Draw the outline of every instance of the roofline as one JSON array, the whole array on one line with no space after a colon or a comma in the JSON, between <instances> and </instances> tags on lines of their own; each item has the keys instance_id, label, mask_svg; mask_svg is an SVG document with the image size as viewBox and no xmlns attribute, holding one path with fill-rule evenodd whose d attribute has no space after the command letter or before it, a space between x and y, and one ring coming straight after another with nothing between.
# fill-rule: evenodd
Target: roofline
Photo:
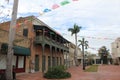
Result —
<instances>
[{"instance_id":1,"label":"roofline","mask_svg":"<svg viewBox=\"0 0 120 80\"><path fill-rule=\"evenodd\" d=\"M63 38L64 38L67 42L72 43L66 39L60 34L52 28L46 24L45 23L34 16L32 16L33 19L38 21L38 22L43 24L43 25L47 27L54 32Z\"/></svg>"}]
</instances>

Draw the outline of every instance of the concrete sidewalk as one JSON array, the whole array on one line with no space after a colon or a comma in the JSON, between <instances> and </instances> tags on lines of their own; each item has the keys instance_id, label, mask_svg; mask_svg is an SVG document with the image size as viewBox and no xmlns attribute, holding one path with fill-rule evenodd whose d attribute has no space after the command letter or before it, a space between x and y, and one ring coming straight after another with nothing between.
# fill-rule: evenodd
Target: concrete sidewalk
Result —
<instances>
[{"instance_id":1,"label":"concrete sidewalk","mask_svg":"<svg viewBox=\"0 0 120 80\"><path fill-rule=\"evenodd\" d=\"M67 79L53 79L56 80L120 80L120 66L110 65L100 65L98 69L98 72L85 72L82 70L82 66L76 67L75 66L68 69L69 72L71 73L72 77ZM29 73L25 74L27 73L17 74L17 80L54 80L52 79L47 79L43 78L43 74L39 72L35 73Z\"/></svg>"}]
</instances>

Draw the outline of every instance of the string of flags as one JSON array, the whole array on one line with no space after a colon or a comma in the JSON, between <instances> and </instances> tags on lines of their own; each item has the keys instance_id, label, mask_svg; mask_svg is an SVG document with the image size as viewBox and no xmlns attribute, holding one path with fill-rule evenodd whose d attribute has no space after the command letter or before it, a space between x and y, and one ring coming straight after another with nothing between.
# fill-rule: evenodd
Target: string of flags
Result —
<instances>
[{"instance_id":1,"label":"string of flags","mask_svg":"<svg viewBox=\"0 0 120 80\"><path fill-rule=\"evenodd\" d=\"M101 40L99 39L104 40L115 40L111 38L101 37L97 37L85 36L77 36L79 37L86 38L97 39Z\"/></svg>"},{"instance_id":2,"label":"string of flags","mask_svg":"<svg viewBox=\"0 0 120 80\"><path fill-rule=\"evenodd\" d=\"M79 36L78 34L78 37L85 38L95 39L104 40L113 40L115 39L104 37L99 37L87 36ZM16 26L17 28L21 26L22 24L24 26L26 24L30 21L32 21L32 18L27 18L29 19L23 20L25 21L21 23L17 23ZM65 33L61 34L64 35L68 35ZM60 34L58 32L55 33Z\"/></svg>"},{"instance_id":3,"label":"string of flags","mask_svg":"<svg viewBox=\"0 0 120 80\"><path fill-rule=\"evenodd\" d=\"M51 8L45 8L41 14L40 15L44 14L45 13L49 12L58 8L61 6L63 6L70 3L70 1L69 0L65 0L63 1L58 4L54 3L56 4L53 4ZM96 37L86 36L79 36L77 37L82 37L94 39L100 39L109 40L113 40L115 39L107 38ZM15 26L18 27L25 24L26 23L32 20L30 18L29 20L25 20L23 23L19 23ZM1 8L5 8L5 6L4 5L0 5ZM0 11L0 15L4 12ZM7 2L9 2L9 0L4 0ZM71 0L74 1L80 1L78 0ZM8 12L10 12L9 9ZM39 17L38 15L37 17Z\"/></svg>"},{"instance_id":4,"label":"string of flags","mask_svg":"<svg viewBox=\"0 0 120 80\"><path fill-rule=\"evenodd\" d=\"M51 7L43 9L41 13L40 11L40 15L42 15L49 12L54 10L60 7L68 4L71 3L69 0L65 0L63 1L58 4L56 4L56 3L51 6ZM104 37L105 38L100 37L96 37L86 36L79 36L77 37L82 37L94 39L98 39L111 40L115 40L110 38L106 38ZM17 22L16 27L21 27L19 26L24 25L28 22L32 20L30 19L25 20L23 23L18 23ZM87 47L90 49L92 49L98 51L98 49L91 47ZM0 8L5 9L5 6L0 4ZM2 12L4 11L0 10L0 15L4 13ZM9 3L9 0L5 0L5 1ZM74 1L80 1L78 0L71 0ZM7 11L10 12L10 10ZM55 33L50 33L53 34ZM37 17L39 17L38 15ZM58 32L58 34L59 34L59 33Z\"/></svg>"},{"instance_id":5,"label":"string of flags","mask_svg":"<svg viewBox=\"0 0 120 80\"><path fill-rule=\"evenodd\" d=\"M58 4L54 3L56 4L54 4L49 8L45 8L41 13L40 11L40 15L42 15L46 13L54 10L62 6L69 4L71 2L69 0L65 0L63 1ZM78 0L71 0L74 1L80 1Z\"/></svg>"},{"instance_id":6,"label":"string of flags","mask_svg":"<svg viewBox=\"0 0 120 80\"><path fill-rule=\"evenodd\" d=\"M54 3L51 7L45 8L38 14L42 15L46 13L54 10L60 7L68 4L72 2L69 0L63 0L63 1L57 4L58 3ZM5 6L0 4L0 8L5 8ZM0 11L0 16L3 12L4 11ZM78 0L72 0L73 2L76 1L80 1ZM9 0L5 0L5 1L9 3Z\"/></svg>"},{"instance_id":7,"label":"string of flags","mask_svg":"<svg viewBox=\"0 0 120 80\"><path fill-rule=\"evenodd\" d=\"M87 36L79 36L78 34L78 37L84 38L82 37L87 38L93 39L106 40L113 40L115 39L104 37L99 37ZM29 22L32 21L32 18L27 18L29 19L24 20L24 22L18 23L16 25L17 28L20 28L18 27L23 26ZM65 33L61 34L64 35L68 35ZM58 32L55 33L60 34Z\"/></svg>"},{"instance_id":8,"label":"string of flags","mask_svg":"<svg viewBox=\"0 0 120 80\"><path fill-rule=\"evenodd\" d=\"M97 51L99 50L97 48L89 47L87 48Z\"/></svg>"},{"instance_id":9,"label":"string of flags","mask_svg":"<svg viewBox=\"0 0 120 80\"><path fill-rule=\"evenodd\" d=\"M101 40L99 39L104 40L113 40L115 39L104 37L99 37L87 36L79 36L79 35L76 37L87 38L93 39L97 39ZM61 34L64 35L68 35L65 33Z\"/></svg>"}]
</instances>

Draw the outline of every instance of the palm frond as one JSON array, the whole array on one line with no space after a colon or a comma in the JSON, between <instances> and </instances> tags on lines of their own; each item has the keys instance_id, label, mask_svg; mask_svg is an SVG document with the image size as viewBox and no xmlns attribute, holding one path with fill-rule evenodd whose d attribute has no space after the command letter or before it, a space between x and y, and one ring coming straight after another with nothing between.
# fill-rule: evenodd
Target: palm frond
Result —
<instances>
[{"instance_id":1,"label":"palm frond","mask_svg":"<svg viewBox=\"0 0 120 80\"><path fill-rule=\"evenodd\" d=\"M75 33L78 33L82 27L81 26L79 27L78 25L74 24L74 27Z\"/></svg>"},{"instance_id":2,"label":"palm frond","mask_svg":"<svg viewBox=\"0 0 120 80\"><path fill-rule=\"evenodd\" d=\"M80 25L80 27L76 24L74 24L73 28L69 28L68 31L71 31L71 35L76 34L79 32L82 27Z\"/></svg>"},{"instance_id":3,"label":"palm frond","mask_svg":"<svg viewBox=\"0 0 120 80\"><path fill-rule=\"evenodd\" d=\"M82 42L82 40L78 40L78 42Z\"/></svg>"},{"instance_id":4,"label":"palm frond","mask_svg":"<svg viewBox=\"0 0 120 80\"><path fill-rule=\"evenodd\" d=\"M78 45L78 47L83 44L82 40L79 40L77 41L81 43Z\"/></svg>"},{"instance_id":5,"label":"palm frond","mask_svg":"<svg viewBox=\"0 0 120 80\"><path fill-rule=\"evenodd\" d=\"M68 31L73 31L73 28L69 28Z\"/></svg>"},{"instance_id":6,"label":"palm frond","mask_svg":"<svg viewBox=\"0 0 120 80\"><path fill-rule=\"evenodd\" d=\"M70 28L67 30L71 32L71 35L75 34L74 33L74 29L72 28Z\"/></svg>"}]
</instances>

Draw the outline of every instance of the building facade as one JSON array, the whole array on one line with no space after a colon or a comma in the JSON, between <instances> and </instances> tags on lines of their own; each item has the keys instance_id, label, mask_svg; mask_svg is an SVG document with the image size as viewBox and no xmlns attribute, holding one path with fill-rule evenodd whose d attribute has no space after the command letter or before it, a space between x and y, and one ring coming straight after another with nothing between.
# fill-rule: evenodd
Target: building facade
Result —
<instances>
[{"instance_id":1,"label":"building facade","mask_svg":"<svg viewBox=\"0 0 120 80\"><path fill-rule=\"evenodd\" d=\"M58 65L64 65L64 54L69 53L69 49L68 47L70 42L64 38L57 32L51 28L46 24L41 21L35 17L34 16L31 16L23 18L22 17L17 20L16 30L16 34L27 38L30 42L29 45L30 45L29 47L30 51L30 55L26 55L24 59L24 65L22 65L23 61L18 61L21 62L21 63L19 67L24 66L24 71L17 71L20 72L36 72L38 71L43 72L47 71L49 67L52 67ZM11 22L7 22L2 24L2 27L0 26L3 30L9 30L9 23ZM22 51L21 54L23 54ZM20 59L22 58L21 56ZM17 62L12 62L15 63ZM3 26L4 24L4 28ZM16 59L15 61L17 61Z\"/></svg>"},{"instance_id":2,"label":"building facade","mask_svg":"<svg viewBox=\"0 0 120 80\"><path fill-rule=\"evenodd\" d=\"M74 57L75 49L76 48L75 44L71 43L69 45L69 58L68 56L69 64L70 66L74 66L75 65L75 61ZM79 66L82 62L82 53L80 48L78 46L78 50L77 48L78 51L77 58Z\"/></svg>"},{"instance_id":3,"label":"building facade","mask_svg":"<svg viewBox=\"0 0 120 80\"><path fill-rule=\"evenodd\" d=\"M112 53L113 63L115 64L119 64L120 66L120 38L118 38L113 42L111 43Z\"/></svg>"},{"instance_id":4,"label":"building facade","mask_svg":"<svg viewBox=\"0 0 120 80\"><path fill-rule=\"evenodd\" d=\"M13 44L14 44L13 48L14 50L14 54L12 60L12 65L16 67L15 70L17 72L24 72L25 70L25 65L26 57L29 56L30 56L30 48L28 47L30 47L29 43L30 45L30 40L27 38L23 36L17 35L16 33L16 36ZM0 36L1 34L0 39L0 73L4 72L6 68L6 61L7 57L8 45L8 37L9 33L8 30L6 30L2 29L3 25L1 26L0 24Z\"/></svg>"}]
</instances>

